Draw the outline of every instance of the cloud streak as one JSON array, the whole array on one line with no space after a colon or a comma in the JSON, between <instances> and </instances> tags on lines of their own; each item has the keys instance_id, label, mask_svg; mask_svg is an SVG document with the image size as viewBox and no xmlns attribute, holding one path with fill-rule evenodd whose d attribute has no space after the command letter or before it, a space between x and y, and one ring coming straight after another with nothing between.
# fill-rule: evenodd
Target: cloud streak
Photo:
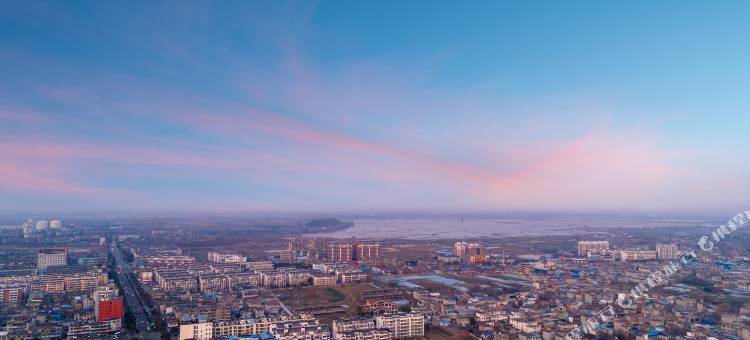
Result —
<instances>
[{"instance_id":1,"label":"cloud streak","mask_svg":"<svg viewBox=\"0 0 750 340\"><path fill-rule=\"evenodd\" d=\"M46 44L4 46L0 58L5 67L0 90L0 190L13 193L33 191L35 197L53 206L61 195L91 202L113 199L143 207L161 201L165 205L215 206L210 202L252 202L268 207L366 209L372 207L409 208L544 209L611 209L690 208L733 200L748 192L747 162L713 154L720 142L704 148L678 149L679 136L667 122L640 112L637 104L583 86L570 89L546 73L556 71L545 65L531 65L511 77L524 63L473 65L448 59L464 57L463 48L446 57L444 51L457 42L441 44L424 51L375 43L350 51L363 32L340 35L335 26L314 28L323 17L316 12L332 6L273 5L273 16L249 7L218 15L219 8L204 5L196 10L168 4L138 21L111 11L90 19L115 26L108 31L81 29L72 10L46 34L31 26L51 23L28 13L16 25L24 36L37 37ZM710 160L735 166L733 170L706 165ZM144 39L155 27L167 27L162 34ZM172 23L161 22L164 12L177 15ZM118 63L100 62L112 56L122 57ZM247 17L263 25L250 28ZM731 198L721 198L722 191L733 191ZM102 46L92 54L89 46Z\"/></svg>"}]
</instances>

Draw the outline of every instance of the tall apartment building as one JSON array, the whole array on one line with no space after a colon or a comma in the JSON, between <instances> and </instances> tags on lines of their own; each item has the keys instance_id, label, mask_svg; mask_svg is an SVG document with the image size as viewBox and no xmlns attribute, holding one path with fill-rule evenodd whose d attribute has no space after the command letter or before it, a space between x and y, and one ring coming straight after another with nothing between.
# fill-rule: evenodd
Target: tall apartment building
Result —
<instances>
[{"instance_id":1,"label":"tall apartment building","mask_svg":"<svg viewBox=\"0 0 750 340\"><path fill-rule=\"evenodd\" d=\"M464 253L465 251L466 245L468 244L467 242L459 241L460 242L456 242L454 246L455 255L460 258Z\"/></svg>"},{"instance_id":2,"label":"tall apartment building","mask_svg":"<svg viewBox=\"0 0 750 340\"><path fill-rule=\"evenodd\" d=\"M656 245L657 259L674 259L678 257L680 253L680 251L677 245L673 243L666 244L658 243Z\"/></svg>"},{"instance_id":3,"label":"tall apartment building","mask_svg":"<svg viewBox=\"0 0 750 340\"><path fill-rule=\"evenodd\" d=\"M95 312L97 321L100 322L106 321L112 319L121 319L123 316L123 301L122 297L113 297L106 300L95 301Z\"/></svg>"},{"instance_id":4,"label":"tall apartment building","mask_svg":"<svg viewBox=\"0 0 750 340\"><path fill-rule=\"evenodd\" d=\"M354 246L349 243L335 243L328 246L328 257L331 261L338 262L349 262L353 261L354 257Z\"/></svg>"},{"instance_id":5,"label":"tall apartment building","mask_svg":"<svg viewBox=\"0 0 750 340\"><path fill-rule=\"evenodd\" d=\"M246 262L246 257L241 255L237 253L229 252L215 252L211 251L213 252L208 252L208 262L225 263L242 263Z\"/></svg>"},{"instance_id":6,"label":"tall apartment building","mask_svg":"<svg viewBox=\"0 0 750 340\"><path fill-rule=\"evenodd\" d=\"M37 258L37 270L42 271L49 267L58 266L66 266L66 251L63 249L43 249L39 250Z\"/></svg>"},{"instance_id":7,"label":"tall apartment building","mask_svg":"<svg viewBox=\"0 0 750 340\"><path fill-rule=\"evenodd\" d=\"M486 248L477 243L469 243L460 241L455 243L455 255L463 261L469 263L481 263L485 262L488 258L487 252Z\"/></svg>"},{"instance_id":8,"label":"tall apartment building","mask_svg":"<svg viewBox=\"0 0 750 340\"><path fill-rule=\"evenodd\" d=\"M328 259L334 262L350 262L355 261L368 262L380 258L380 245L376 243L352 243L341 242L328 245L327 255Z\"/></svg>"},{"instance_id":9,"label":"tall apartment building","mask_svg":"<svg viewBox=\"0 0 750 340\"><path fill-rule=\"evenodd\" d=\"M355 244L355 256L357 261L366 262L372 261L380 258L380 245L373 243L367 244L363 243Z\"/></svg>"},{"instance_id":10,"label":"tall apartment building","mask_svg":"<svg viewBox=\"0 0 750 340\"><path fill-rule=\"evenodd\" d=\"M598 250L609 250L609 241L578 241L578 256L587 256L589 251Z\"/></svg>"},{"instance_id":11,"label":"tall apartment building","mask_svg":"<svg viewBox=\"0 0 750 340\"><path fill-rule=\"evenodd\" d=\"M381 315L376 317L376 328L384 328L390 330L393 334L393 338L400 338L424 336L424 317L422 314L414 313L397 313L399 314Z\"/></svg>"},{"instance_id":12,"label":"tall apartment building","mask_svg":"<svg viewBox=\"0 0 750 340\"><path fill-rule=\"evenodd\" d=\"M104 285L96 288L96 289L93 293L93 298L96 300L105 300L118 296L118 291L116 287L114 285L110 284L111 285Z\"/></svg>"},{"instance_id":13,"label":"tall apartment building","mask_svg":"<svg viewBox=\"0 0 750 340\"><path fill-rule=\"evenodd\" d=\"M117 288L112 285L105 285L97 288L92 295L94 299L94 310L96 319L98 322L102 322L113 319L119 319L123 317L123 299L118 294Z\"/></svg>"}]
</instances>

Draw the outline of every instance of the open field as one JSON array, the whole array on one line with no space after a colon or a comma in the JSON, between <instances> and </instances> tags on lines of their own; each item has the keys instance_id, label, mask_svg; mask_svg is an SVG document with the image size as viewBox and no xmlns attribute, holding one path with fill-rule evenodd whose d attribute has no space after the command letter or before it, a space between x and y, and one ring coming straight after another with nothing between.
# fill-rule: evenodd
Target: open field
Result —
<instances>
[{"instance_id":1,"label":"open field","mask_svg":"<svg viewBox=\"0 0 750 340\"><path fill-rule=\"evenodd\" d=\"M344 304L355 307L360 294L365 291L374 290L369 284L359 284L355 285L329 286L312 286L290 289L279 291L278 295L287 306L292 307L305 307L318 304Z\"/></svg>"},{"instance_id":2,"label":"open field","mask_svg":"<svg viewBox=\"0 0 750 340\"><path fill-rule=\"evenodd\" d=\"M421 340L423 339L428 340L426 339L433 340L446 340L469 339L473 338L469 336L454 336L440 329L432 327L426 329L424 337L415 337L409 339L417 339Z\"/></svg>"},{"instance_id":3,"label":"open field","mask_svg":"<svg viewBox=\"0 0 750 340\"><path fill-rule=\"evenodd\" d=\"M361 293L375 289L367 283L363 284L336 286L311 286L299 288L280 290L277 294L280 299L291 309L298 310L321 306L329 306L334 305L341 308L342 312L335 315L319 315L320 321L329 322L336 316L352 316L356 315Z\"/></svg>"}]
</instances>

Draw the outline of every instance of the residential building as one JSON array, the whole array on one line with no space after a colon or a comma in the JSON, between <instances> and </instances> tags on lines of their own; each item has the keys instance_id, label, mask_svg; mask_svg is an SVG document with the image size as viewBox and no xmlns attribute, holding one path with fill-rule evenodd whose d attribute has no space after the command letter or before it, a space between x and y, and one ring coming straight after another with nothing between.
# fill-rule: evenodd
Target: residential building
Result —
<instances>
[{"instance_id":1,"label":"residential building","mask_svg":"<svg viewBox=\"0 0 750 340\"><path fill-rule=\"evenodd\" d=\"M37 271L43 271L49 267L58 266L66 266L66 251L63 249L44 249L38 251L37 258Z\"/></svg>"},{"instance_id":2,"label":"residential building","mask_svg":"<svg viewBox=\"0 0 750 340\"><path fill-rule=\"evenodd\" d=\"M462 261L468 263L484 263L489 257L486 248L477 243L470 243L459 241L461 242L456 242L454 246L455 250L455 255Z\"/></svg>"},{"instance_id":3,"label":"residential building","mask_svg":"<svg viewBox=\"0 0 750 340\"><path fill-rule=\"evenodd\" d=\"M213 338L213 322L199 322L197 323L193 323L181 324L179 327L179 334L178 339L181 340L209 340Z\"/></svg>"},{"instance_id":4,"label":"residential building","mask_svg":"<svg viewBox=\"0 0 750 340\"><path fill-rule=\"evenodd\" d=\"M22 304L24 297L24 285L18 284L4 284L0 286L0 303L15 304Z\"/></svg>"},{"instance_id":5,"label":"residential building","mask_svg":"<svg viewBox=\"0 0 750 340\"><path fill-rule=\"evenodd\" d=\"M328 246L328 259L334 262L349 262L353 261L354 257L354 246L350 243L335 243Z\"/></svg>"},{"instance_id":6,"label":"residential building","mask_svg":"<svg viewBox=\"0 0 750 340\"><path fill-rule=\"evenodd\" d=\"M94 336L100 336L118 331L122 328L122 320L118 318L119 319L112 319L100 322L79 324L75 325L71 325L68 329L67 333L68 337L75 336L87 337Z\"/></svg>"},{"instance_id":7,"label":"residential building","mask_svg":"<svg viewBox=\"0 0 750 340\"><path fill-rule=\"evenodd\" d=\"M388 299L379 299L366 299L365 304L362 306L362 310L367 313L375 315L389 314L396 313L400 310L399 306L395 304L392 300Z\"/></svg>"},{"instance_id":8,"label":"residential building","mask_svg":"<svg viewBox=\"0 0 750 340\"><path fill-rule=\"evenodd\" d=\"M355 260L362 262L369 262L380 258L380 245L371 243L359 243L355 245Z\"/></svg>"},{"instance_id":9,"label":"residential building","mask_svg":"<svg viewBox=\"0 0 750 340\"><path fill-rule=\"evenodd\" d=\"M370 328L372 329L356 330L348 331L340 333L338 337L334 337L334 339L339 340L389 340L394 339L393 332L387 329L382 329Z\"/></svg>"},{"instance_id":10,"label":"residential building","mask_svg":"<svg viewBox=\"0 0 750 340\"><path fill-rule=\"evenodd\" d=\"M312 284L317 286L321 286L336 285L337 281L337 277L335 274L323 273L313 273L311 274L312 280Z\"/></svg>"},{"instance_id":11,"label":"residential building","mask_svg":"<svg viewBox=\"0 0 750 340\"><path fill-rule=\"evenodd\" d=\"M679 256L680 252L679 248L676 244L672 243L667 244L657 243L656 245L657 259L666 259L670 260L675 259Z\"/></svg>"},{"instance_id":12,"label":"residential building","mask_svg":"<svg viewBox=\"0 0 750 340\"><path fill-rule=\"evenodd\" d=\"M246 262L246 257L234 252L215 252L211 251L213 252L208 252L208 262L225 263L242 263Z\"/></svg>"},{"instance_id":13,"label":"residential building","mask_svg":"<svg viewBox=\"0 0 750 340\"><path fill-rule=\"evenodd\" d=\"M650 250L622 250L617 253L618 255L618 259L622 261L637 261L652 260L657 258L657 252Z\"/></svg>"},{"instance_id":14,"label":"residential building","mask_svg":"<svg viewBox=\"0 0 750 340\"><path fill-rule=\"evenodd\" d=\"M273 269L275 267L274 266L273 262L269 261L250 261L252 262L247 262L243 264L247 269L252 271L269 269Z\"/></svg>"},{"instance_id":15,"label":"residential building","mask_svg":"<svg viewBox=\"0 0 750 340\"><path fill-rule=\"evenodd\" d=\"M424 336L424 315L417 313L397 313L399 314L381 315L376 317L376 328L384 328L393 332L393 338L415 337Z\"/></svg>"},{"instance_id":16,"label":"residential building","mask_svg":"<svg viewBox=\"0 0 750 340\"><path fill-rule=\"evenodd\" d=\"M356 330L361 330L370 329L375 327L375 320L372 318L350 318L348 319L341 319L333 321L332 328L334 339L338 339L341 333Z\"/></svg>"},{"instance_id":17,"label":"residential building","mask_svg":"<svg viewBox=\"0 0 750 340\"><path fill-rule=\"evenodd\" d=\"M353 269L351 270L347 270L337 271L338 278L340 283L345 284L364 282L366 282L368 279L367 273L360 270Z\"/></svg>"},{"instance_id":18,"label":"residential building","mask_svg":"<svg viewBox=\"0 0 750 340\"><path fill-rule=\"evenodd\" d=\"M609 241L588 241L584 240L578 242L578 256L588 256L588 251L601 250L609 250Z\"/></svg>"},{"instance_id":19,"label":"residential building","mask_svg":"<svg viewBox=\"0 0 750 340\"><path fill-rule=\"evenodd\" d=\"M241 336L251 334L257 334L270 331L273 324L273 320L262 318L256 319L243 319L231 321L222 321L213 323L213 336L217 338L223 338L233 336Z\"/></svg>"},{"instance_id":20,"label":"residential building","mask_svg":"<svg viewBox=\"0 0 750 340\"><path fill-rule=\"evenodd\" d=\"M113 297L106 300L96 301L96 305L95 309L97 322L101 322L112 319L119 319L123 317L123 301L122 297Z\"/></svg>"}]
</instances>

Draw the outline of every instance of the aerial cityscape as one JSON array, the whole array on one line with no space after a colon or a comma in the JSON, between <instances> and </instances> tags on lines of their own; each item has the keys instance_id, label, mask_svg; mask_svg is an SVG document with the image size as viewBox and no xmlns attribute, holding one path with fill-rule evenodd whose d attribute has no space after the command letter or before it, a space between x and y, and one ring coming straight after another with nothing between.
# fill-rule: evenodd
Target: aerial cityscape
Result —
<instances>
[{"instance_id":1,"label":"aerial cityscape","mask_svg":"<svg viewBox=\"0 0 750 340\"><path fill-rule=\"evenodd\" d=\"M750 340L750 160L747 156L750 97L750 2L433 1L6 1L0 1L0 339L323 340L471 339L577 340L581 339Z\"/></svg>"}]
</instances>

